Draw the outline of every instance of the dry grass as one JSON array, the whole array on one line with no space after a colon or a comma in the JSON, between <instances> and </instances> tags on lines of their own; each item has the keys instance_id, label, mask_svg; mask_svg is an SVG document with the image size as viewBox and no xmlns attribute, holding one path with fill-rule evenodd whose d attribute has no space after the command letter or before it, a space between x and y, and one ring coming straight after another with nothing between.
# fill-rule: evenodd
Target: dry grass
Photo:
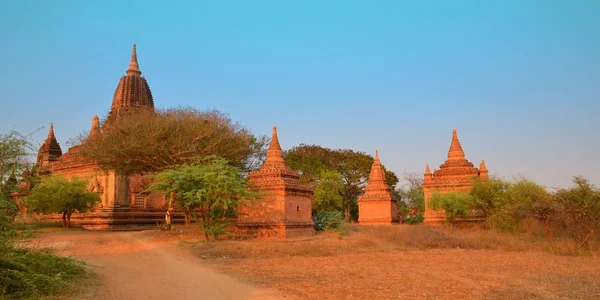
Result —
<instances>
[{"instance_id":1,"label":"dry grass","mask_svg":"<svg viewBox=\"0 0 600 300\"><path fill-rule=\"evenodd\" d=\"M346 299L350 298L371 299L425 298L438 299L531 299L576 298L589 299L600 298L600 259L591 256L572 257L553 255L544 251L557 251L529 238L523 238L489 231L470 229L433 228L425 226L362 227L351 226L342 238L334 233L320 234L314 238L299 240L257 240L206 242L190 244L193 252L210 264L230 274L270 288L276 288L290 295L305 299ZM558 246L562 250L572 248L572 243ZM566 254L574 254L572 249Z\"/></svg>"}]
</instances>

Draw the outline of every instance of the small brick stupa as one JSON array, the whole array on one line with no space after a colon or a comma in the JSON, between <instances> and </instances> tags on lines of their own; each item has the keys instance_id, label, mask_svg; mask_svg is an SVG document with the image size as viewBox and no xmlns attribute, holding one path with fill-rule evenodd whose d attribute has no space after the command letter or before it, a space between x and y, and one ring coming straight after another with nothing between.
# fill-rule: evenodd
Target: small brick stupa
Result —
<instances>
[{"instance_id":1,"label":"small brick stupa","mask_svg":"<svg viewBox=\"0 0 600 300\"><path fill-rule=\"evenodd\" d=\"M429 202L433 193L438 192L442 193L447 192L456 192L460 191L469 192L473 185L474 179L478 177L484 180L488 180L488 172L483 159L480 165L480 169L475 168L474 165L465 158L465 154L458 138L456 129L454 129L452 140L448 153L448 159L441 165L439 170L435 170L432 174L427 163L424 175L424 182L422 186L424 193L425 207L424 222L428 224L435 224L445 222L445 214L443 210L436 211L429 208ZM472 216L463 220L468 221L476 221L482 218L481 212L477 211L473 211Z\"/></svg>"},{"instance_id":2,"label":"small brick stupa","mask_svg":"<svg viewBox=\"0 0 600 300\"><path fill-rule=\"evenodd\" d=\"M398 213L397 200L392 197L391 193L391 189L385 181L385 173L382 167L377 150L371 170L368 183L366 187L363 195L358 198L359 214L358 222L361 224L386 225L398 222Z\"/></svg>"},{"instance_id":3,"label":"small brick stupa","mask_svg":"<svg viewBox=\"0 0 600 300\"><path fill-rule=\"evenodd\" d=\"M285 164L282 151L278 140L276 127L274 127L272 139L267 154L266 161L260 169L249 174L250 187L262 193L261 199L253 201L240 205L237 223L237 231L240 236L249 237L278 238L290 238L306 236L310 236L314 234L312 215L312 201L313 191L311 187L299 180L300 176L293 170Z\"/></svg>"}]
</instances>

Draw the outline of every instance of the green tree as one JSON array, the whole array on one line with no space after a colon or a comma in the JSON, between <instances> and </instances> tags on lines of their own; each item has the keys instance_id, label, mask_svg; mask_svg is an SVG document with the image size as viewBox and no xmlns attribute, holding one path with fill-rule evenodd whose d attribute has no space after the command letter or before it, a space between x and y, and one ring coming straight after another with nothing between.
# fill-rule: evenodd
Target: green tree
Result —
<instances>
[{"instance_id":1,"label":"green tree","mask_svg":"<svg viewBox=\"0 0 600 300\"><path fill-rule=\"evenodd\" d=\"M325 211L343 211L343 199L341 194L344 184L340 175L334 171L322 171L315 190L312 203L312 208L314 212Z\"/></svg>"},{"instance_id":2,"label":"green tree","mask_svg":"<svg viewBox=\"0 0 600 300\"><path fill-rule=\"evenodd\" d=\"M343 205L344 217L348 222L352 216L356 220L357 203L357 199L363 192L366 185L374 158L366 153L345 149L340 149L334 150L315 145L306 145L302 144L285 152L284 157L287 164L301 175L301 180L310 184L315 187L324 171L333 171L339 174L343 182L343 188L339 191L343 201ZM396 174L384 168L386 175L386 181L393 189L398 181Z\"/></svg>"},{"instance_id":3,"label":"green tree","mask_svg":"<svg viewBox=\"0 0 600 300\"><path fill-rule=\"evenodd\" d=\"M34 148L29 141L29 136L24 136L15 131L12 131L7 134L0 134L0 188L3 188L10 175L19 174L26 168L27 164L26 159Z\"/></svg>"},{"instance_id":4,"label":"green tree","mask_svg":"<svg viewBox=\"0 0 600 300\"><path fill-rule=\"evenodd\" d=\"M424 193L422 188L423 180L423 176L415 172L411 173L405 173L404 178L406 183L405 186L396 188L394 192L400 201L398 201L399 207L399 211L403 211L406 214L411 212L415 214L411 216L407 219L405 221L411 224L421 223L423 220L423 216L425 208L424 203Z\"/></svg>"},{"instance_id":5,"label":"green tree","mask_svg":"<svg viewBox=\"0 0 600 300\"><path fill-rule=\"evenodd\" d=\"M218 237L229 223L227 218L235 215L239 201L252 200L258 198L258 194L247 187L247 180L240 169L229 164L226 159L211 157L194 164L184 164L180 166L162 171L155 176L156 181L149 186L148 190L159 192L169 195L174 193L178 196L174 200L199 223L203 230L207 239Z\"/></svg>"},{"instance_id":6,"label":"green tree","mask_svg":"<svg viewBox=\"0 0 600 300\"><path fill-rule=\"evenodd\" d=\"M439 193L435 192L437 193L433 193L431 199L429 203L431 208L435 210L444 210L446 218L450 224L454 224L457 218L462 217L466 217L470 215L472 211L473 205L473 201L472 196L467 193L461 192L455 192Z\"/></svg>"},{"instance_id":7,"label":"green tree","mask_svg":"<svg viewBox=\"0 0 600 300\"><path fill-rule=\"evenodd\" d=\"M44 214L57 213L62 214L63 228L69 228L71 216L74 212L84 213L93 208L95 204L99 202L100 198L98 194L93 192L89 192L87 187L88 183L86 179L76 178L69 180L61 176L52 176L43 178L42 182L33 188L27 198L27 206L30 211Z\"/></svg>"},{"instance_id":8,"label":"green tree","mask_svg":"<svg viewBox=\"0 0 600 300\"><path fill-rule=\"evenodd\" d=\"M486 216L491 216L504 209L510 202L510 197L507 195L510 187L509 183L498 178L491 178L483 182L480 178L476 178L470 194L473 198L475 208L484 212Z\"/></svg>"}]
</instances>

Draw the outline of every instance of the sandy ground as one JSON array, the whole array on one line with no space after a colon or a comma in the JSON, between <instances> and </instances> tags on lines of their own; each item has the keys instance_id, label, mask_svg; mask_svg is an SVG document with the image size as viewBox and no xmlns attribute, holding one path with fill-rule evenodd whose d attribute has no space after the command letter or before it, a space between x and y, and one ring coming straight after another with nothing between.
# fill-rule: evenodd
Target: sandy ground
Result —
<instances>
[{"instance_id":1,"label":"sandy ground","mask_svg":"<svg viewBox=\"0 0 600 300\"><path fill-rule=\"evenodd\" d=\"M74 229L69 231L58 231L47 233L41 233L29 243L36 247L50 247L56 249L56 254L79 258L94 266L99 280L86 288L80 289L69 295L61 295L60 299L185 299L280 299L285 298L275 291L250 285L213 269L193 256L186 250L178 246L179 238L157 232L93 232Z\"/></svg>"},{"instance_id":2,"label":"sandy ground","mask_svg":"<svg viewBox=\"0 0 600 300\"><path fill-rule=\"evenodd\" d=\"M457 241L442 239L439 232L424 227L415 232L406 230L414 227L396 227L381 235L376 234L384 230L355 233L340 239L335 235L324 234L305 240L274 241L262 240L201 242L201 233L181 231L169 232L152 231L136 232L93 232L74 229L40 233L29 243L34 247L53 247L57 254L76 257L96 266L97 277L91 283L57 299L342 299L600 299L600 258L593 256L561 256L536 250L524 250L511 244L497 244L483 240L488 232L479 232L467 239L470 234L452 233L451 237L460 237ZM420 245L426 242L439 248L414 249ZM400 241L403 236L409 241L421 240L412 245ZM434 240L428 240L427 233L433 233Z\"/></svg>"}]
</instances>

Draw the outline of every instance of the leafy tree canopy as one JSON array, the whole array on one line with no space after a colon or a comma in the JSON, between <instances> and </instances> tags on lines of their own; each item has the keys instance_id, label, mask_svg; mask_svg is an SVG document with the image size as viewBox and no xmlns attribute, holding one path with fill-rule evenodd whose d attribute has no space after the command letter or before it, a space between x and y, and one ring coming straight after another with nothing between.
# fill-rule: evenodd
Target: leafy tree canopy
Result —
<instances>
[{"instance_id":1,"label":"leafy tree canopy","mask_svg":"<svg viewBox=\"0 0 600 300\"><path fill-rule=\"evenodd\" d=\"M229 164L227 160L221 158L211 157L194 164L186 164L173 168L165 170L155 175L156 181L149 186L148 190L167 194L176 193L175 200L186 212L196 219L203 228L207 239L218 236L224 229L227 224L227 217L232 216L235 212L240 201L256 199L259 195L248 188L246 179L243 175L241 170Z\"/></svg>"},{"instance_id":2,"label":"leafy tree canopy","mask_svg":"<svg viewBox=\"0 0 600 300\"><path fill-rule=\"evenodd\" d=\"M446 217L450 223L454 223L457 217L465 217L469 216L471 212L473 207L473 203L472 196L467 193L459 192L436 193L438 192L432 194L429 204L432 209L437 210L444 210Z\"/></svg>"},{"instance_id":3,"label":"leafy tree canopy","mask_svg":"<svg viewBox=\"0 0 600 300\"><path fill-rule=\"evenodd\" d=\"M53 176L43 178L42 182L33 188L27 198L27 206L30 211L43 214L58 213L62 214L63 223L63 227L67 228L70 227L70 217L76 211L83 213L92 209L94 205L100 201L99 195L93 192L89 192L87 188L88 184L87 180L76 178L69 180L61 176Z\"/></svg>"},{"instance_id":4,"label":"leafy tree canopy","mask_svg":"<svg viewBox=\"0 0 600 300\"><path fill-rule=\"evenodd\" d=\"M152 111L148 110L136 110L111 119L103 125L103 133L89 138L81 138L83 155L94 161L98 162L102 168L114 170L123 174L139 174L147 172L157 172L171 167L190 162L191 158L206 157L217 155L226 159L232 164L246 170L250 170L258 166L265 154L266 138L253 135L244 127L219 111L201 111L191 108L178 108Z\"/></svg>"},{"instance_id":5,"label":"leafy tree canopy","mask_svg":"<svg viewBox=\"0 0 600 300\"><path fill-rule=\"evenodd\" d=\"M317 187L322 179L322 175L328 172L336 172L341 178L343 185L339 192L343 200L343 207L346 220L350 219L351 210L356 208L357 199L363 192L369 177L370 170L374 160L372 156L365 153L346 149L338 149L334 150L315 145L306 145L302 144L285 152L284 157L287 164L301 175L301 180ZM386 180L390 187L394 188L399 178L392 172L384 168L386 175Z\"/></svg>"}]
</instances>

